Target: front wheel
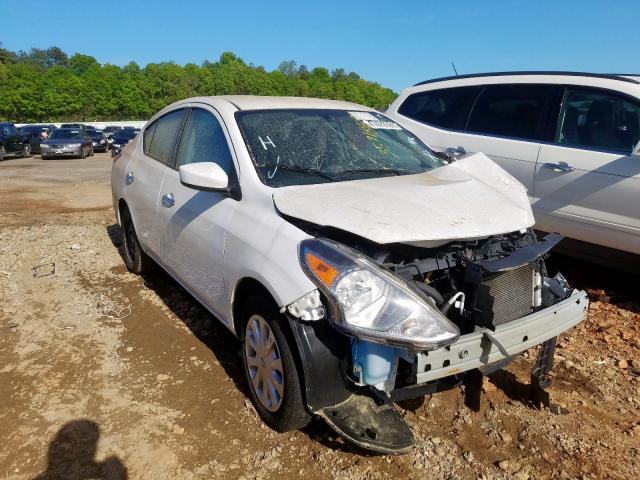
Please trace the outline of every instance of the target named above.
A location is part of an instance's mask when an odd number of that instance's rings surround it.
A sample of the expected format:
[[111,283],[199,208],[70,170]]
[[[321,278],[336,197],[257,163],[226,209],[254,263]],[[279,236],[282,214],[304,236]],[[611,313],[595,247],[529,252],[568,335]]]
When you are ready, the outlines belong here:
[[301,429],[310,422],[311,416],[306,409],[303,397],[300,375],[294,359],[292,351],[279,320],[283,317],[265,297],[257,296],[249,299],[244,310],[243,321],[243,364],[253,405],[265,423],[274,429],[281,432]]
[[81,148],[81,152],[79,156],[80,159],[85,159],[86,157],[86,149],[87,148],[83,147]]
[[5,153],[4,146],[0,146],[0,161],[3,161],[4,159]]
[[90,150],[90,152],[89,156],[94,156],[94,150],[93,145]]
[[31,148],[30,144],[24,144],[21,156],[24,158],[29,158],[31,155]]

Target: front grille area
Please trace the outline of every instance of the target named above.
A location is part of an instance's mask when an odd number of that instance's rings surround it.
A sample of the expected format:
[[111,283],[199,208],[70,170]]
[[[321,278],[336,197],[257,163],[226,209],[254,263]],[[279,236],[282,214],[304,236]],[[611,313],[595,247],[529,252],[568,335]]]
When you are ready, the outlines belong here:
[[483,280],[478,289],[476,303],[477,320],[485,326],[492,328],[522,317],[532,312],[533,305],[534,277],[535,273],[528,264],[510,271],[504,272]]

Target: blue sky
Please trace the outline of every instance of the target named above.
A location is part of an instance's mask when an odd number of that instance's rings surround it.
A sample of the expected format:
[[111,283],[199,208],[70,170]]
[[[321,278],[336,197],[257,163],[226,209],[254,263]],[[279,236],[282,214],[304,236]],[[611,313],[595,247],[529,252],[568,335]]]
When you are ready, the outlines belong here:
[[283,60],[292,59],[309,66],[341,67],[396,90],[425,79],[452,74],[451,60],[460,73],[534,69],[640,73],[640,2],[636,1],[479,1],[312,1],[269,1],[237,0],[232,2],[145,0],[123,2],[104,0],[94,2],[70,0],[58,1],[0,0],[0,40],[5,48],[14,50],[55,45],[70,53],[76,51],[94,56],[102,63],[124,64],[133,59],[142,65],[152,62],[172,60],[180,64],[217,59],[222,51],[231,50],[247,62],[273,69]]

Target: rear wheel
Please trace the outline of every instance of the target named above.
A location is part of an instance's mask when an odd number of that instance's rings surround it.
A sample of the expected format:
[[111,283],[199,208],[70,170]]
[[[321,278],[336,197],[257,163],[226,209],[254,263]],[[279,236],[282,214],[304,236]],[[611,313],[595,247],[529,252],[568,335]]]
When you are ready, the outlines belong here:
[[300,374],[294,360],[292,351],[279,321],[282,317],[269,300],[261,296],[255,296],[248,300],[244,310],[243,321],[243,364],[252,402],[262,419],[272,428],[281,432],[300,429],[307,425],[311,419],[304,402]]
[[150,271],[153,267],[153,261],[142,249],[138,240],[129,210],[126,208],[122,211],[121,218],[122,248],[122,255],[126,266],[129,271],[136,274],[142,274]]

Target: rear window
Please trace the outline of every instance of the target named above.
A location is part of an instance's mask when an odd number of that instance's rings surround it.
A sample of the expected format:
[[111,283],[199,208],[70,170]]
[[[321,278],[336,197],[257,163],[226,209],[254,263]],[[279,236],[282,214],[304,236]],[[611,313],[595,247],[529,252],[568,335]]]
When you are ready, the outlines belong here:
[[468,122],[467,131],[474,133],[488,134],[527,140],[544,140],[546,130],[541,120],[545,114],[547,101],[554,89],[554,85],[518,84],[507,84],[505,85],[490,85],[486,86],[476,101]]
[[404,116],[431,125],[454,130],[464,130],[469,113],[476,97],[481,88],[480,86],[469,86],[427,91],[412,94],[403,102],[397,112]]
[[[169,113],[159,119],[145,131],[145,138],[147,131],[153,128],[153,138],[150,139],[150,144],[145,149],[147,154],[153,158],[165,164],[169,164],[176,135],[181,125],[184,114],[184,109],[180,109]],[[135,136],[135,132],[132,131],[128,132],[121,131],[117,135]]]

